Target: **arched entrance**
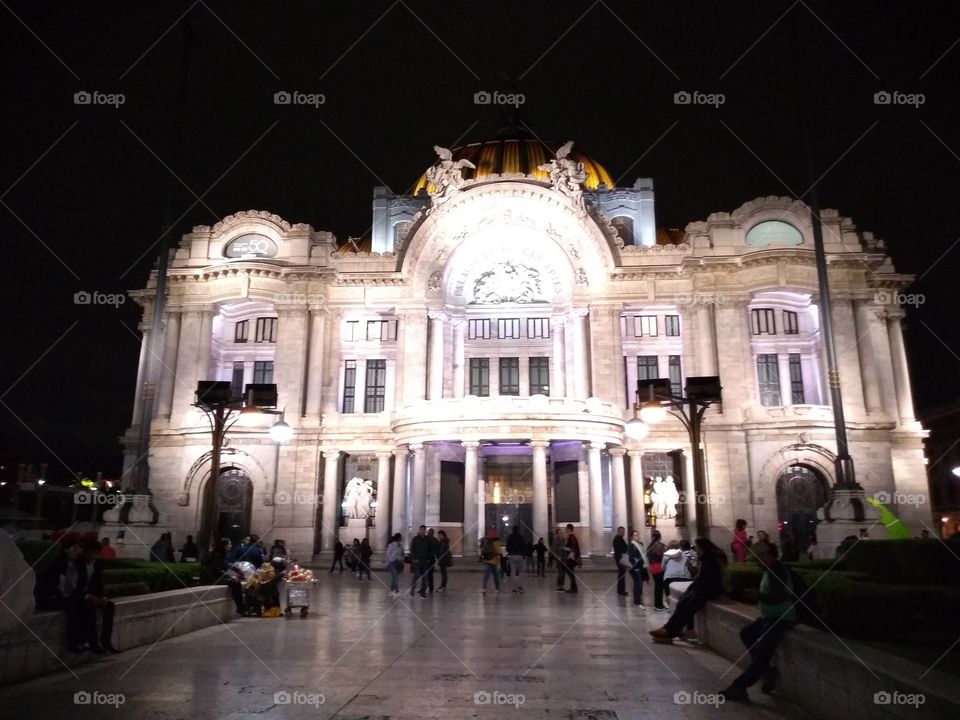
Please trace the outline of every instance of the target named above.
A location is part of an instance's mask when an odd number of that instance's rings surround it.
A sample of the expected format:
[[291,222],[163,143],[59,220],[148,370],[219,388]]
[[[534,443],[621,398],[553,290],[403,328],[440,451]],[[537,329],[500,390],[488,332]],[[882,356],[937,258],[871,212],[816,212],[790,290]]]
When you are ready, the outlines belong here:
[[798,464],[787,467],[777,479],[776,490],[778,521],[782,543],[791,543],[799,554],[805,552],[816,539],[817,510],[825,505],[827,498],[828,486],[826,481],[820,473],[805,465]]
[[242,469],[231,467],[221,470],[218,486],[217,509],[218,516],[217,531],[217,538],[228,538],[236,545],[241,538],[250,532],[253,486],[251,479]]

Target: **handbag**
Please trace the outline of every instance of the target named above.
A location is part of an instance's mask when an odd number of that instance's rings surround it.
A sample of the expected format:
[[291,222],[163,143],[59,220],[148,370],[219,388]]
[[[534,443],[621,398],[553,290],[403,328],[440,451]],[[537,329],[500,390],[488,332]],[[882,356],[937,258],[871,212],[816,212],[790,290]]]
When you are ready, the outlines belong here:
[[633,565],[629,559],[628,553],[623,553],[620,558],[618,562],[619,565],[627,569],[632,569]]
[[654,575],[660,574],[663,570],[661,562],[651,562],[649,566],[649,572]]

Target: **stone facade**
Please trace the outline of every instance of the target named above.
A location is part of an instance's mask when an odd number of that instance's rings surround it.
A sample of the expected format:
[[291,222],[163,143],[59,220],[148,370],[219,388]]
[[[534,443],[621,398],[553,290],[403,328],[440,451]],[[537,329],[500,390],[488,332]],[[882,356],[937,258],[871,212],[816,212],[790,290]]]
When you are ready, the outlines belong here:
[[[676,242],[657,244],[653,227],[653,188],[647,179],[630,188],[598,188],[579,198],[529,174],[479,177],[448,188],[441,205],[424,196],[393,198],[379,188],[374,197],[374,224],[381,252],[364,252],[356,241],[339,250],[333,235],[260,211],[241,212],[185,234],[170,264],[164,327],[150,328],[155,279],[132,296],[145,308],[143,331],[163,337],[162,368],[151,433],[150,483],[161,526],[180,538],[200,527],[200,496],[209,473],[210,430],[202,413],[191,405],[198,379],[276,383],[285,420],[294,428],[293,440],[279,448],[267,438],[271,417],[243,417],[229,432],[222,467],[240,477],[240,499],[225,499],[221,530],[285,538],[300,558],[329,550],[334,538],[367,535],[379,550],[393,531],[408,536],[422,523],[446,530],[456,554],[471,553],[485,528],[520,524],[534,540],[571,521],[590,555],[608,552],[611,528],[661,529],[666,539],[691,536],[696,513],[705,513],[713,540],[727,548],[736,518],[770,532],[817,509],[805,507],[834,481],[832,416],[817,304],[817,284],[809,208],[792,198],[766,197],[688,225]],[[833,210],[822,211],[843,396],[852,457],[868,496],[883,490],[901,497],[926,490],[921,428],[914,417],[899,307],[886,301],[911,279],[896,272],[882,244]],[[689,439],[681,423],[668,416],[640,443],[624,438],[638,380],[669,377],[679,393],[687,376],[718,374],[724,397],[705,417],[706,496],[692,493]],[[341,510],[343,487],[356,475],[377,489],[372,517],[347,521]],[[928,521],[923,508],[905,503],[895,509],[912,528]],[[656,493],[670,482],[681,498],[664,504]],[[128,465],[135,461],[136,415],[128,438]],[[677,471],[659,476],[669,453]],[[884,537],[883,527],[864,528],[871,536]]]

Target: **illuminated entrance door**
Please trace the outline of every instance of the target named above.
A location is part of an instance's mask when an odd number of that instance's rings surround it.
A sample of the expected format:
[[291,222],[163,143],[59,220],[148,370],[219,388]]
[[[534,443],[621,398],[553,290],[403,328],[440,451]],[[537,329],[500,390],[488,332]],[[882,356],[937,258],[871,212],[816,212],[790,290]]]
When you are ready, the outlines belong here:
[[485,499],[485,530],[494,529],[503,541],[518,525],[521,529],[521,534],[528,540],[532,539],[533,529],[533,504],[532,455],[488,455],[485,459],[484,475]]
[[795,465],[786,469],[777,480],[776,491],[778,518],[782,541],[791,542],[799,553],[806,552],[810,545],[816,538],[817,510],[826,504],[828,488],[826,480],[818,473],[807,466]]
[[229,538],[234,545],[238,544],[241,538],[250,533],[251,513],[253,489],[251,480],[243,471],[237,468],[228,468],[221,472],[218,490],[218,519],[217,538]]

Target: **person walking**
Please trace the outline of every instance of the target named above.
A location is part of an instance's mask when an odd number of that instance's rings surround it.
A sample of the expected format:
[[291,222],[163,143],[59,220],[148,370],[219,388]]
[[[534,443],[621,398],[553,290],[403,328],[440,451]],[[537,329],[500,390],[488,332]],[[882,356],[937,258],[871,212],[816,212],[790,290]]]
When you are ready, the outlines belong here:
[[735,528],[733,535],[734,539],[731,543],[731,550],[734,556],[736,563],[747,563],[748,549],[752,543],[752,539],[746,531],[747,523],[745,519],[736,519]]
[[343,543],[337,538],[334,545],[334,554],[332,563],[328,574],[332,574],[334,572],[334,568],[339,564],[340,573],[342,574],[344,569],[343,563],[344,547]]
[[389,594],[391,598],[396,598],[400,596],[399,579],[403,570],[404,562],[404,553],[401,534],[397,533],[392,536],[391,541],[386,548],[385,563],[390,575],[390,579]]
[[538,577],[545,577],[547,547],[544,542],[544,538],[540,538],[537,544],[534,548],[536,555],[536,573]]
[[427,572],[430,568],[431,558],[430,545],[425,525],[421,525],[416,536],[411,541],[410,552],[413,571],[413,580],[410,590],[411,597],[416,589],[417,582],[420,581],[419,596],[424,599],[426,595]]
[[358,566],[358,580],[362,580],[365,573],[367,577],[368,581],[372,581],[370,564],[372,559],[373,551],[368,539],[364,537],[360,544]]
[[778,675],[777,667],[770,665],[777,647],[788,631],[799,622],[796,607],[800,600],[796,595],[792,573],[778,558],[776,545],[769,544],[758,556],[759,561],[765,569],[760,583],[759,596],[760,617],[741,629],[740,636],[751,657],[750,666],[719,694],[726,700],[748,701],[747,689],[762,678],[761,692],[768,695],[773,691]]
[[500,566],[501,544],[495,530],[490,529],[481,544],[480,562],[484,564],[484,570],[482,582],[482,593],[486,594],[487,585],[490,577],[493,577],[497,594],[500,592]]
[[655,642],[668,643],[683,633],[692,631],[694,616],[706,603],[719,597],[723,589],[722,573],[727,561],[725,553],[707,538],[697,538],[695,542],[699,561],[699,571],[691,585],[679,600],[673,613],[665,625],[650,632]]
[[450,550],[450,543],[445,531],[439,530],[437,534],[438,545],[437,554],[437,564],[440,570],[441,582],[437,592],[445,592],[448,580],[448,568],[453,565],[452,556]]
[[651,536],[651,544],[646,553],[648,563],[649,573],[653,580],[654,584],[654,610],[660,612],[668,611],[663,602],[663,571],[662,562],[666,547],[661,539],[661,532],[654,530]]
[[509,562],[511,571],[516,574],[516,587],[512,588],[514,593],[522,594],[524,591],[521,582],[521,569],[524,563],[524,557],[526,545],[526,541],[521,534],[519,525],[514,525],[511,533],[508,537],[507,544],[507,561]]
[[625,586],[625,580],[629,565],[629,560],[626,556],[628,548],[625,538],[625,527],[619,526],[612,541],[614,560],[617,572],[617,579],[616,586],[618,595],[624,596],[628,595]]
[[633,605],[644,611],[642,597],[643,583],[649,576],[645,550],[638,531],[632,531],[631,540],[627,548],[627,554],[629,562],[629,573],[633,582]]
[[569,576],[572,585],[564,592],[571,593],[578,593],[578,589],[575,572],[576,568],[582,565],[582,561],[579,543],[574,532],[574,527],[571,523],[566,525],[566,539],[564,547],[565,558],[563,562],[564,574],[561,579],[561,583],[557,588],[558,591],[564,591],[565,577]]

